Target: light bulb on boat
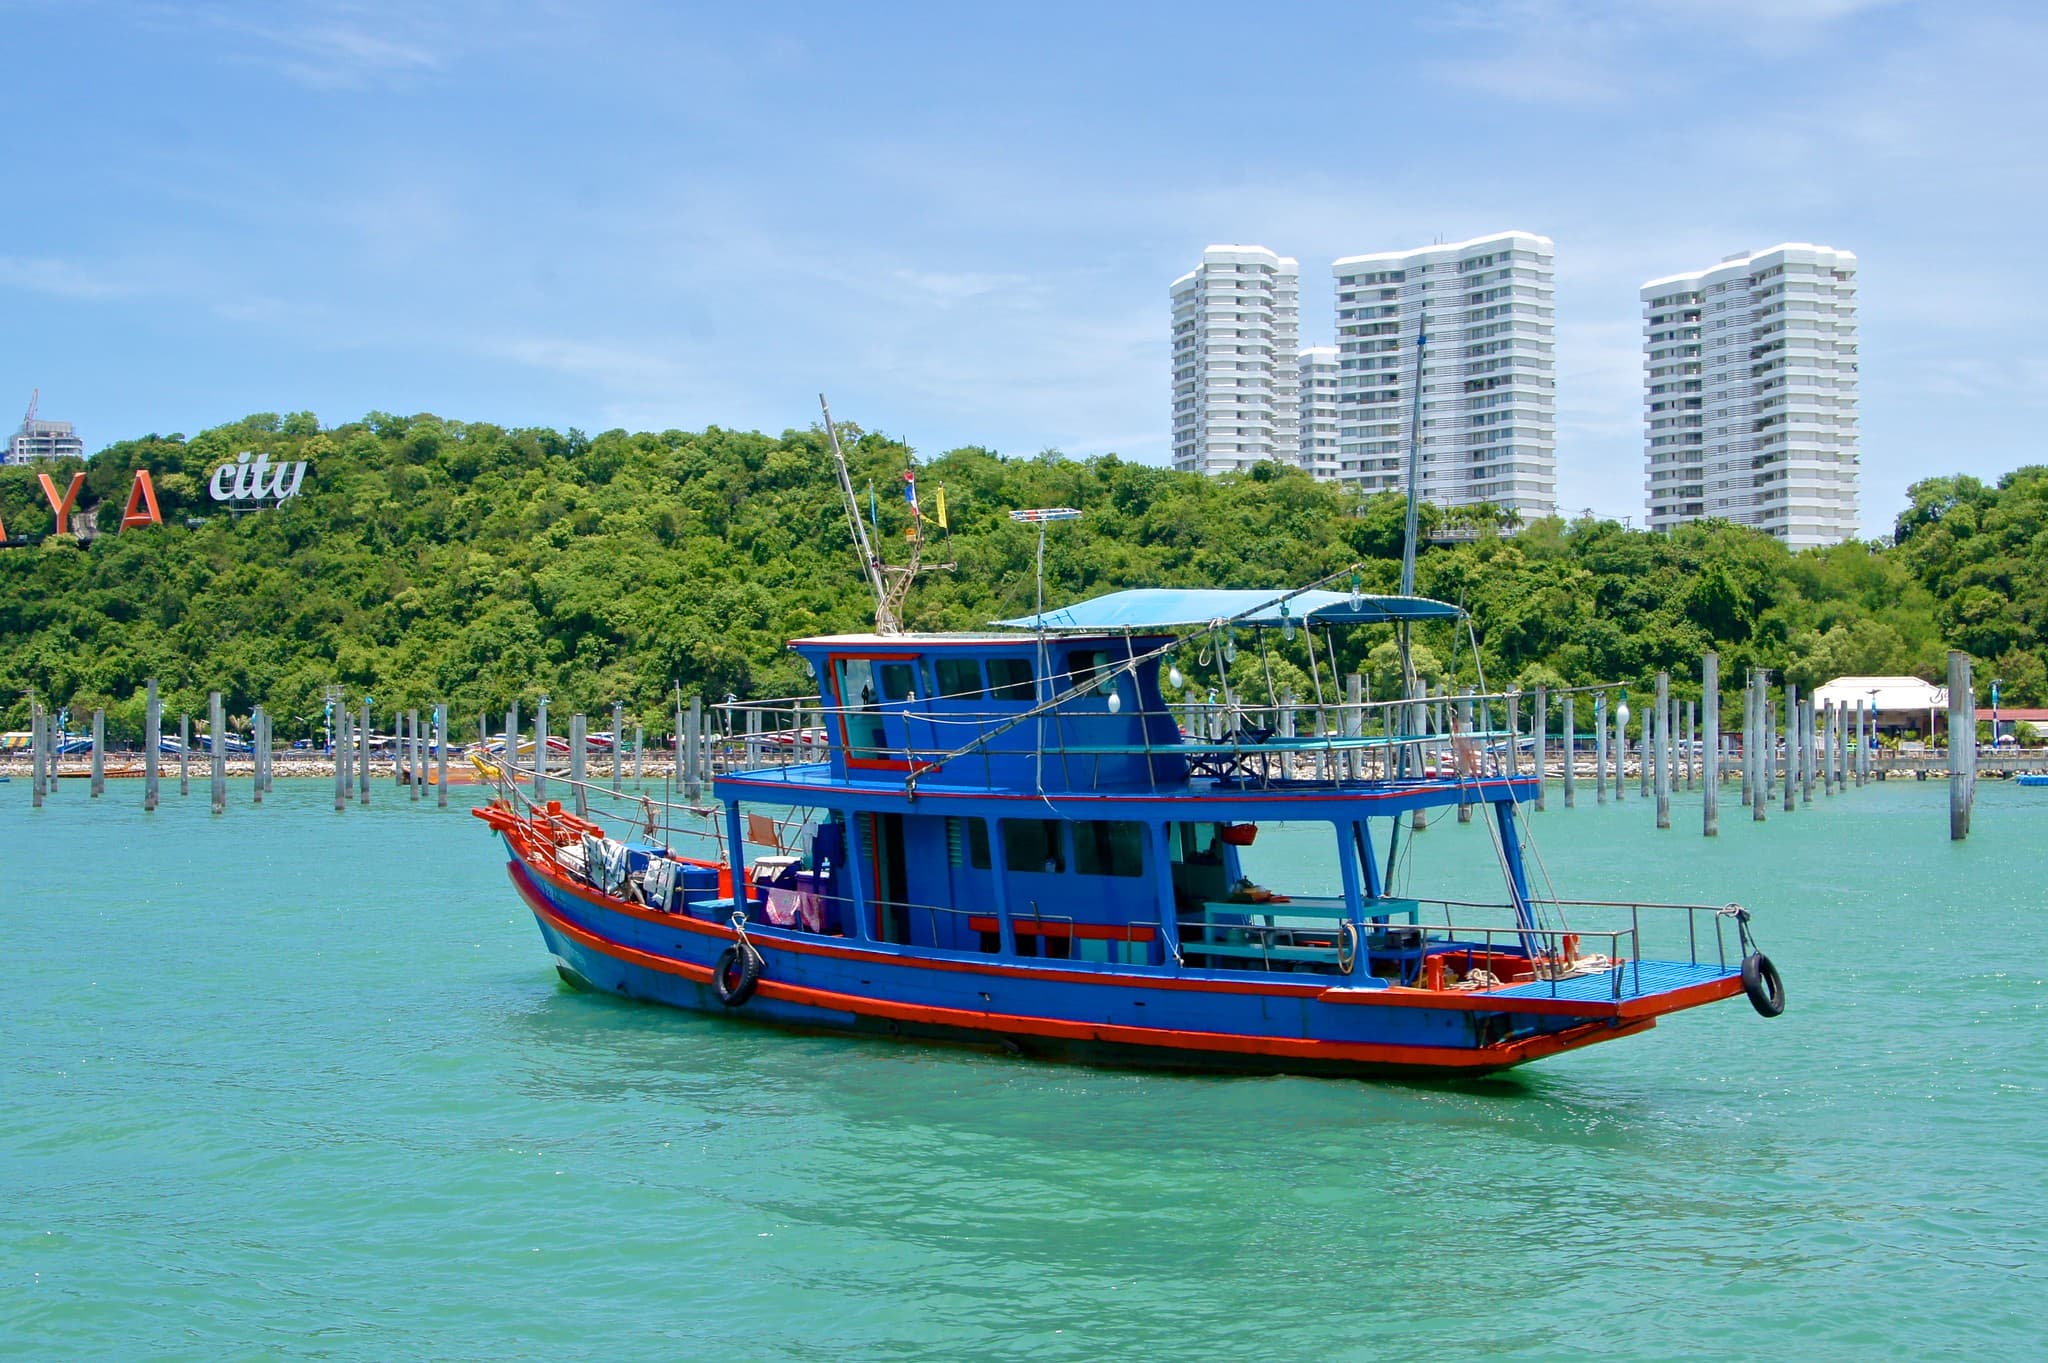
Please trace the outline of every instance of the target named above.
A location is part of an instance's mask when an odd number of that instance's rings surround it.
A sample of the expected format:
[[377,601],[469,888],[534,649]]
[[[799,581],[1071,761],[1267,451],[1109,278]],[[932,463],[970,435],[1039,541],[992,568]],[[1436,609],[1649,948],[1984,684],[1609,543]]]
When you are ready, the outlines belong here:
[[1234,633],[1226,635],[1222,652],[1223,659],[1226,664],[1234,663],[1237,655],[1237,648]]
[[1122,708],[1122,703],[1120,691],[1112,689],[1107,700],[1107,707],[1110,714],[1119,714]]
[[1619,725],[1626,726],[1630,719],[1632,711],[1624,698],[1620,702],[1616,711],[1616,718]]
[[1169,687],[1177,691],[1183,688],[1185,681],[1184,675],[1176,665],[1170,664],[1167,676]]

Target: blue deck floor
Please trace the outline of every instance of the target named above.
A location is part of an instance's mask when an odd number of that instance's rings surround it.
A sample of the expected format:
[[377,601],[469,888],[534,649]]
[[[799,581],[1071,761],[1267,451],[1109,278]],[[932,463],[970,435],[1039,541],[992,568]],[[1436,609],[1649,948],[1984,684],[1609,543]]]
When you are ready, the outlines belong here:
[[1552,997],[1588,1001],[1639,997],[1658,994],[1739,974],[1738,966],[1723,967],[1711,963],[1696,965],[1682,962],[1646,961],[1620,966],[1622,977],[1617,996],[1613,969],[1556,981],[1533,981],[1490,992],[1489,997]]

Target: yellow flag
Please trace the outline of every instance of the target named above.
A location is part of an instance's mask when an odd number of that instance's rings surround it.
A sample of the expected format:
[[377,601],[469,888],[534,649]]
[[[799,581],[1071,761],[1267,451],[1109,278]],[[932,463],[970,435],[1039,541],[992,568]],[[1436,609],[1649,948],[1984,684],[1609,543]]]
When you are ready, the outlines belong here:
[[943,530],[948,529],[946,504],[944,487],[940,486],[937,490],[936,508],[937,512],[937,524]]

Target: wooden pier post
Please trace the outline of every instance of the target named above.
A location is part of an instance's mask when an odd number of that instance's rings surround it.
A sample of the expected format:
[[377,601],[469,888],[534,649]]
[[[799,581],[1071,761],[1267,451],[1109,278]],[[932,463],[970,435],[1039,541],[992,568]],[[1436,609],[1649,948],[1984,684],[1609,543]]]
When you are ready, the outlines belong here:
[[515,699],[508,708],[503,739],[503,761],[500,768],[502,783],[512,786],[519,784],[518,748],[520,740],[520,723],[519,704]]
[[1835,794],[1847,794],[1849,790],[1849,702],[1844,701],[1835,703]]
[[407,712],[401,709],[394,712],[393,720],[394,730],[394,758],[392,776],[395,785],[402,789],[409,784],[410,774],[408,767],[410,756],[410,740],[407,727]]
[[1757,694],[1758,732],[1758,777],[1753,794],[1753,821],[1761,822],[1766,820],[1770,791],[1775,770],[1774,745],[1772,732],[1774,709],[1769,697],[1767,675],[1759,672]]
[[260,805],[263,801],[264,791],[264,762],[267,749],[267,741],[265,735],[265,718],[261,705],[253,707],[251,718],[252,748],[252,803]]
[[681,766],[683,787],[686,799],[695,803],[701,796],[701,783],[704,765],[702,696],[692,696],[686,716],[680,716],[682,741],[678,744],[678,761]]
[[366,806],[370,803],[371,766],[373,727],[373,720],[370,703],[367,697],[361,708],[358,730],[356,735],[357,747],[355,756],[357,792],[360,803]]
[[1575,808],[1576,777],[1575,763],[1576,753],[1575,695],[1568,691],[1564,696],[1563,709],[1563,729],[1562,741],[1563,751],[1562,793],[1564,808]]
[[425,778],[424,766],[425,746],[422,740],[418,709],[408,709],[405,713],[405,724],[403,780],[408,790],[409,801],[417,803],[421,797]]
[[1948,740],[1950,775],[1950,835],[1952,840],[1964,840],[1969,836],[1976,770],[1976,729],[1971,657],[1965,652],[1950,651],[1948,671]]
[[615,794],[623,790],[623,704],[615,701],[611,709],[611,759],[612,789]]
[[633,761],[635,790],[644,789],[644,725],[636,723],[634,732]]
[[189,761],[191,741],[191,733],[190,718],[188,714],[180,714],[180,746],[178,766],[179,778],[179,792],[181,796],[189,796]]
[[224,814],[226,803],[226,758],[225,729],[222,698],[219,691],[209,692],[210,756],[210,797],[212,814]]
[[104,709],[96,707],[92,713],[90,795],[94,799],[103,796],[105,779],[104,758],[105,745],[104,732]]
[[1628,721],[1631,717],[1621,712],[1628,707],[1628,692],[1616,692],[1616,701],[1610,713],[1614,718],[1614,800],[1618,804],[1624,800],[1628,786]]
[[588,818],[588,805],[586,787],[588,775],[587,752],[588,735],[586,718],[580,711],[571,715],[569,742],[570,778],[574,808],[579,817]]
[[548,715],[549,697],[543,693],[536,705],[534,766],[531,775],[532,783],[532,798],[538,804],[544,804],[546,798],[548,751]]
[[1654,786],[1654,737],[1658,721],[1655,714],[1647,712],[1640,715],[1637,745],[1639,793],[1644,800],[1652,799]]
[[345,710],[335,713],[331,733],[331,744],[334,769],[334,796],[336,813],[345,811],[348,792],[348,755],[350,751],[350,741],[347,734],[348,718]]
[[1660,669],[1655,678],[1655,701],[1654,732],[1652,738],[1656,767],[1654,775],[1655,811],[1655,826],[1661,830],[1671,827],[1670,812],[1671,784],[1671,738],[1669,673]]
[[1797,731],[1799,743],[1800,763],[1801,803],[1812,804],[1814,782],[1813,733],[1814,700],[1811,695],[1801,697]]
[[1848,704],[1844,701],[1839,719],[1840,766],[1839,771],[1843,788],[1845,792],[1854,780],[1853,755],[1850,748],[1850,713]]
[[1870,772],[1868,737],[1866,733],[1866,715],[1869,719],[1871,734],[1875,732],[1875,716],[1866,700],[1860,698],[1857,702],[1855,732],[1855,754],[1854,765],[1857,786],[1862,787],[1868,783]]
[[[1475,735],[1472,695],[1474,689],[1467,687],[1455,699],[1453,712],[1456,716],[1458,731],[1463,735],[1465,743],[1475,746],[1483,754],[1483,743]],[[1455,742],[1452,746],[1452,761],[1454,773],[1460,784],[1462,797],[1465,778],[1462,755],[1458,752],[1458,746]],[[1457,822],[1470,824],[1472,817],[1472,805],[1469,799],[1461,798],[1457,811]]]
[[1535,811],[1545,811],[1548,774],[1548,685],[1540,684],[1536,687],[1533,735],[1534,772],[1538,782],[1534,803]]
[[1607,801],[1607,782],[1606,778],[1609,737],[1607,714],[1608,703],[1605,691],[1596,692],[1594,703],[1596,805],[1604,805]]
[[1782,779],[1782,811],[1788,813],[1795,811],[1796,762],[1799,728],[1798,720],[1799,698],[1797,685],[1788,681],[1784,685],[1786,759]]
[[1519,775],[1519,745],[1520,731],[1519,710],[1520,692],[1512,689],[1506,694],[1506,708],[1508,739],[1508,772],[1511,778]]
[[1821,718],[1821,794],[1832,797],[1842,783],[1835,780],[1835,702],[1829,700]]
[[156,679],[150,677],[146,682],[144,782],[144,808],[146,812],[153,811],[158,807],[160,799],[160,747],[162,732],[161,700]]
[[436,706],[434,717],[437,784],[438,782],[437,807],[446,808],[448,804],[448,761],[449,729],[448,706],[444,701]]
[[31,698],[30,727],[31,780],[30,784],[32,808],[41,809],[45,800],[44,783],[44,720],[41,702]]
[[[1342,728],[1347,737],[1357,738],[1363,737],[1365,720],[1363,708],[1363,674],[1350,673],[1345,678],[1347,711]],[[1365,772],[1365,758],[1361,749],[1353,748],[1345,754],[1346,772],[1350,779],[1363,779]]]
[[1703,755],[1705,759],[1704,779],[1702,784],[1703,802],[1703,837],[1718,836],[1718,800],[1722,771],[1722,754],[1719,711],[1720,703],[1718,653],[1706,652],[1702,657],[1702,741],[1706,745]]

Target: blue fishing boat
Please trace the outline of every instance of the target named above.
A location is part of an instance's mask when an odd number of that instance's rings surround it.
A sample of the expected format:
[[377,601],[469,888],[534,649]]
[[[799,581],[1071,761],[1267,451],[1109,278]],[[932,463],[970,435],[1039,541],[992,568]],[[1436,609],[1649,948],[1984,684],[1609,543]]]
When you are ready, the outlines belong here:
[[[1416,701],[1327,700],[1299,727],[1233,697],[1175,712],[1167,692],[1184,690],[1177,659],[1222,658],[1261,632],[1466,623],[1458,607],[1429,599],[1311,591],[1122,591],[971,634],[865,633],[798,639],[791,646],[818,679],[814,696],[727,706],[730,733],[751,734],[758,762],[716,777],[716,855],[687,858],[658,836],[614,837],[599,822],[524,801],[513,784],[479,814],[505,836],[511,878],[564,978],[580,987],[787,1026],[994,1046],[1028,1054],[1140,1066],[1357,1075],[1484,1073],[1650,1029],[1662,1015],[1745,993],[1767,1017],[1783,1009],[1783,987],[1738,906],[1565,901],[1531,872],[1525,812],[1537,789],[1506,729],[1491,728],[1507,697],[1474,693],[1441,730]],[[1499,868],[1497,896],[1430,899],[1413,882],[1414,824],[1464,805],[1485,819],[1485,840],[1463,839]],[[1270,825],[1287,825],[1288,858],[1259,864],[1257,840]],[[1323,865],[1299,855],[1305,827]]]

